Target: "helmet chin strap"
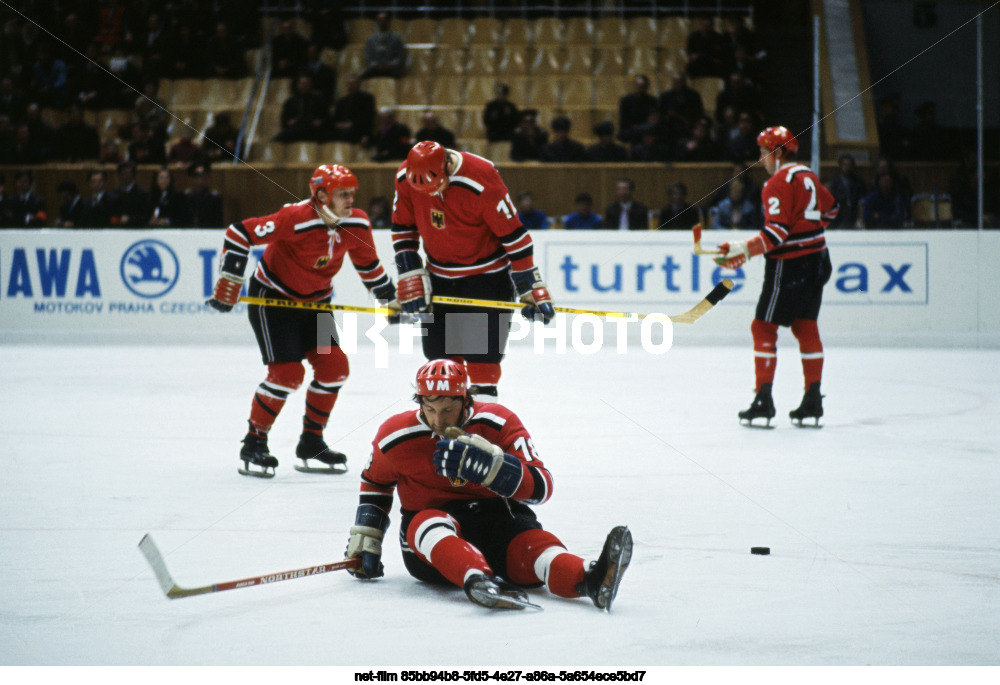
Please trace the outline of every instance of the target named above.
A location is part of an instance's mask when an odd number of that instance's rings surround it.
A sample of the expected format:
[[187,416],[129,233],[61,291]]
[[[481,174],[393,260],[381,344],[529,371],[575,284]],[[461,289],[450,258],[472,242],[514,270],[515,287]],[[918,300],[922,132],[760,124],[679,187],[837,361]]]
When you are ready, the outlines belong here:
[[340,219],[345,217],[340,217],[330,208],[318,200],[314,200],[317,210],[321,217],[328,226],[333,226],[338,224]]

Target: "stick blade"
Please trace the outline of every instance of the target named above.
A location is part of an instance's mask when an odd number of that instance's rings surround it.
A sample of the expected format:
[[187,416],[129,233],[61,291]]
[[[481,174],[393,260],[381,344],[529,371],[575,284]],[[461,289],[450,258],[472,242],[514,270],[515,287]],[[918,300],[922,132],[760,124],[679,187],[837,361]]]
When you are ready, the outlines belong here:
[[726,278],[714,287],[713,290],[694,307],[688,311],[682,314],[670,317],[671,321],[675,323],[679,323],[692,324],[711,309],[719,302],[727,296],[734,286],[733,280]]
[[172,598],[172,594],[177,588],[169,572],[166,567],[165,562],[161,554],[149,533],[142,538],[138,546],[140,550],[152,568],[159,584],[162,590],[166,596]]

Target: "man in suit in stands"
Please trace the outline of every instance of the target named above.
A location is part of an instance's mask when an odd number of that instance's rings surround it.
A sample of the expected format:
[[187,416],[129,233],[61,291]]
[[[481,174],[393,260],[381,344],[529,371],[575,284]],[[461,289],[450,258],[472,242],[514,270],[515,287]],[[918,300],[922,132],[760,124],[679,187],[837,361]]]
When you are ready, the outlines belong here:
[[603,219],[604,228],[622,230],[637,230],[648,229],[648,207],[634,200],[635,183],[629,178],[620,178],[616,185],[616,200],[607,206]]

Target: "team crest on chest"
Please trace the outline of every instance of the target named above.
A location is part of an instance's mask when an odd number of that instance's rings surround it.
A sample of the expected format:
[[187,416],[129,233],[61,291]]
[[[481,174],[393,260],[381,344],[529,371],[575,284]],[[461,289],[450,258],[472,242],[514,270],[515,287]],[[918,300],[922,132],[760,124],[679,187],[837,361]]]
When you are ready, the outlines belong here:
[[440,230],[445,228],[445,217],[442,210],[435,209],[431,208],[430,213],[431,225],[435,228]]
[[324,268],[330,261],[330,256],[324,255],[317,259],[315,263],[313,268],[317,270]]

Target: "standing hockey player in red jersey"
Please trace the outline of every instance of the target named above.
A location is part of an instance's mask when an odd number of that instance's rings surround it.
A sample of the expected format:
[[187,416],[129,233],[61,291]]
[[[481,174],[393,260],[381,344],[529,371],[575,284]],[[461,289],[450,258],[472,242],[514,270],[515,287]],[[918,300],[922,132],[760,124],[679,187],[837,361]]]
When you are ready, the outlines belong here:
[[[433,141],[417,142],[396,174],[392,222],[392,236],[398,273],[399,299],[403,311],[414,314],[431,312],[432,316],[424,318],[423,350],[427,359],[464,358],[477,393],[495,397],[511,318],[511,312],[440,304],[431,307],[432,295],[524,302],[521,314],[530,320],[548,323],[555,315],[551,297],[533,260],[533,242],[517,217],[516,208],[494,163],[472,154],[448,149]],[[426,268],[418,251],[422,240],[427,259]]]
[[[220,276],[208,304],[226,313],[238,302],[251,245],[267,245],[249,284],[250,297],[271,298],[305,302],[330,302],[333,279],[348,256],[368,290],[384,304],[395,300],[395,288],[382,266],[374,248],[367,213],[352,206],[358,183],[354,174],[342,165],[318,166],[310,180],[311,198],[281,208],[272,215],[241,220],[227,227],[223,249]],[[249,305],[248,313],[267,371],[266,379],[258,386],[250,412],[249,429],[240,452],[244,476],[273,477],[278,460],[269,453],[266,437],[287,399],[305,380],[304,358],[312,366],[313,378],[306,392],[303,430],[295,454],[305,462],[297,470],[339,473],[346,471],[346,455],[328,448],[322,436],[340,389],[349,375],[349,361],[334,339],[329,346],[317,346],[321,319],[332,314],[313,310]],[[314,459],[326,466],[310,468],[309,461]]]
[[382,577],[381,546],[396,490],[401,508],[400,539],[404,564],[410,575],[427,583],[462,586],[471,601],[489,608],[517,609],[532,606],[523,588],[543,585],[560,597],[589,597],[598,608],[609,611],[632,553],[632,538],[627,526],[613,528],[598,559],[588,567],[582,558],[568,552],[557,537],[544,530],[527,504],[542,504],[550,498],[553,488],[552,477],[536,453],[531,437],[516,414],[500,404],[475,402],[468,393],[469,377],[464,365],[449,359],[431,360],[417,371],[415,398],[419,408],[391,416],[376,432],[371,459],[361,476],[360,502],[347,548],[346,558],[362,558],[362,564],[350,572],[362,580]]
[[775,413],[771,390],[775,373],[778,326],[789,326],[799,345],[805,384],[805,393],[800,406],[788,415],[801,426],[804,419],[814,418],[817,426],[823,411],[820,389],[824,356],[817,324],[823,288],[833,272],[823,228],[836,217],[839,209],[835,200],[810,168],[794,161],[799,142],[784,126],[766,128],[758,137],[760,159],[771,176],[762,189],[762,202],[765,219],[764,229],[749,241],[733,241],[719,245],[722,255],[716,262],[731,269],[737,269],[753,256],[765,254],[764,282],[751,329],[754,344],[756,395],[751,406],[738,415],[751,426],[754,418],[765,418],[768,426]]

